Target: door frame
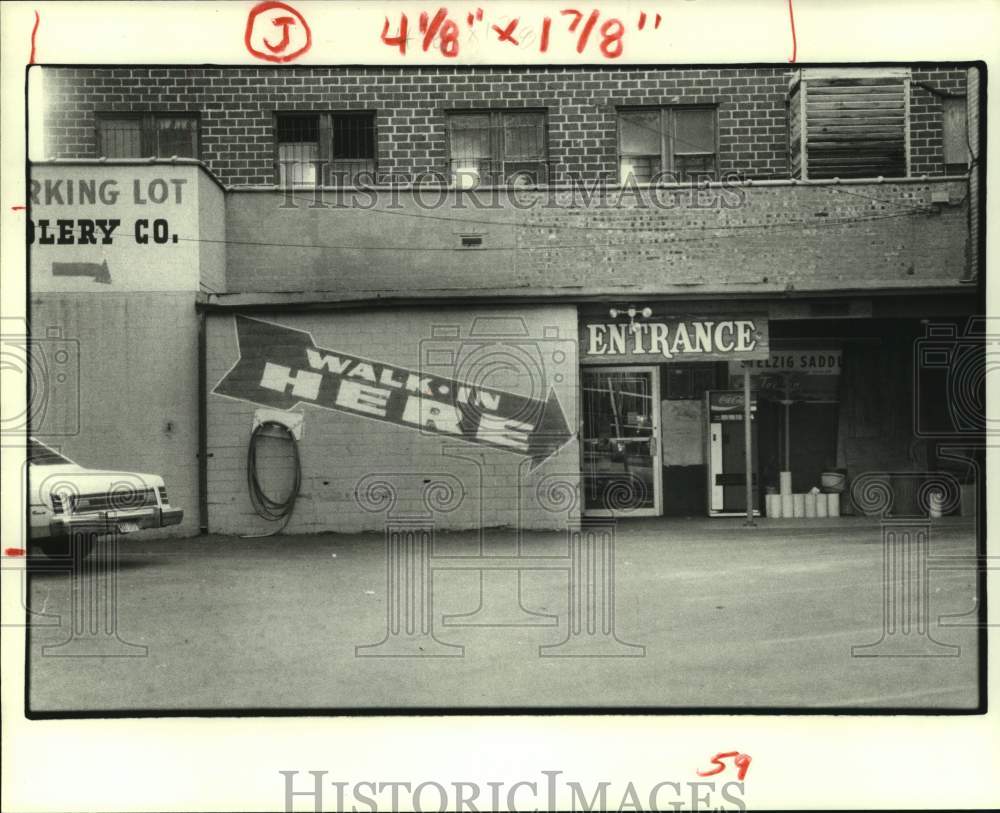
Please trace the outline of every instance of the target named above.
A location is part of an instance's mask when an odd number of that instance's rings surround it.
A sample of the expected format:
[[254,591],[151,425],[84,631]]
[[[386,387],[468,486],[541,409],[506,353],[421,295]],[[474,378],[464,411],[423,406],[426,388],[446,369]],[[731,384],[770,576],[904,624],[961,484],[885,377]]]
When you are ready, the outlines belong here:
[[621,511],[606,508],[594,509],[585,507],[585,483],[581,482],[583,497],[581,501],[581,515],[599,517],[635,517],[658,516],[662,514],[663,481],[661,440],[660,387],[660,367],[655,365],[582,365],[580,377],[580,463],[582,479],[586,476],[586,468],[585,453],[586,401],[583,396],[584,376],[588,372],[649,373],[651,377],[652,419],[652,431],[650,445],[652,461],[654,498],[652,507]]

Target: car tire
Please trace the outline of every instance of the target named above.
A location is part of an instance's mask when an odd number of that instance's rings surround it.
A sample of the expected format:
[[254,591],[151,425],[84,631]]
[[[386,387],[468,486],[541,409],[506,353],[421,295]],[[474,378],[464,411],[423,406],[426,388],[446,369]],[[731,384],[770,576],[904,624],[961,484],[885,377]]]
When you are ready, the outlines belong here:
[[[89,537],[81,539],[62,538],[39,541],[35,544],[48,559],[57,559],[70,562],[74,552],[81,561],[86,558],[92,553],[94,546],[94,539]],[[71,546],[75,544],[76,550]]]

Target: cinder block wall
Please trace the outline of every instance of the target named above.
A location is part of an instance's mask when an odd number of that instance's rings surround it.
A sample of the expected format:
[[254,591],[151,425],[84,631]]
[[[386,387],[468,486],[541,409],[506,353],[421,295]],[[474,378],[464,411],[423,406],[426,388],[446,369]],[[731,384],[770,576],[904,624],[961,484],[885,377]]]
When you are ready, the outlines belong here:
[[[274,111],[375,110],[379,171],[411,175],[446,169],[446,110],[493,107],[534,107],[548,110],[550,158],[570,172],[616,180],[616,105],[717,104],[719,111],[720,171],[757,179],[788,178],[785,99],[790,70],[786,67],[678,69],[666,68],[504,68],[436,67],[413,69],[368,67],[340,68],[55,68],[46,70],[47,157],[97,157],[95,112],[189,111],[201,114],[202,159],[229,185],[275,184]],[[964,70],[914,70],[911,97],[912,172],[916,175],[942,173],[940,99],[920,84],[960,93],[966,83]]]
[[44,338],[50,329],[59,331],[60,340],[41,340],[44,351],[67,347],[72,374],[63,384],[46,377],[42,396],[53,401],[45,406],[55,415],[64,416],[63,426],[46,420],[45,409],[36,418],[36,434],[85,468],[135,472],[163,476],[171,504],[184,509],[183,523],[144,534],[162,536],[187,536],[199,532],[197,450],[198,425],[197,382],[197,319],[190,292],[82,293],[47,292],[32,295],[30,315],[33,335]]
[[[134,165],[33,164],[30,172],[39,189],[61,190],[57,199],[40,190],[30,210],[35,222],[73,218],[118,220],[119,224],[110,243],[34,243],[30,248],[30,331],[42,354],[37,369],[41,410],[32,417],[32,434],[58,447],[83,467],[153,474],[164,477],[171,504],[184,510],[184,522],[145,535],[191,535],[199,531],[198,480],[198,320],[194,300],[199,287],[214,290],[224,286],[225,232],[223,192],[197,165],[139,162]],[[141,219],[151,223],[161,218],[180,239],[175,243],[137,242],[135,225]],[[91,202],[66,205],[71,191],[88,181],[108,185],[115,196],[113,203]],[[174,192],[163,204],[151,204],[138,192],[157,182],[167,183]],[[72,263],[104,270],[104,276],[65,272]]]
[[[886,288],[908,289],[957,285],[966,272],[968,207],[965,181],[938,180],[919,182],[836,185],[754,186],[660,194],[658,204],[631,194],[611,196],[585,210],[571,191],[518,191],[523,208],[485,211],[473,208],[461,193],[448,192],[438,210],[416,204],[413,194],[400,193],[390,212],[391,194],[366,209],[332,208],[312,208],[308,194],[287,209],[282,191],[233,192],[227,195],[228,291],[321,291],[385,293],[494,291],[596,293],[625,297],[656,294],[784,293]],[[483,249],[460,249],[462,232],[480,234]],[[944,193],[952,203],[931,204],[934,193]],[[274,238],[262,241],[261,223]]]
[[[359,507],[358,490],[366,477],[388,482],[396,494],[391,518],[425,515],[432,500],[424,490],[439,479],[457,490],[458,501],[446,510],[434,510],[430,516],[438,529],[508,527],[559,529],[578,518],[578,508],[566,504],[567,488],[574,490],[579,484],[579,447],[575,437],[532,473],[529,458],[520,454],[309,404],[295,408],[305,416],[300,449],[303,487],[287,531],[291,533],[381,531],[387,523],[386,511],[370,512]],[[544,365],[544,388],[554,388],[572,432],[578,429],[577,403],[576,308],[562,306],[515,309],[482,308],[310,313],[255,313],[252,317],[311,333],[315,346],[425,373],[435,356],[428,355],[429,348],[451,348],[460,353],[503,343],[536,355]],[[208,472],[209,530],[218,533],[260,533],[276,526],[255,515],[247,487],[247,452],[256,406],[252,403],[212,393],[208,402],[209,467]],[[240,358],[233,316],[214,314],[208,318],[208,384],[210,392]],[[290,481],[289,455],[280,440],[262,442],[258,468],[265,491],[274,498],[286,494]],[[494,374],[483,385],[525,395],[540,387],[537,374],[533,380],[524,367]],[[454,338],[433,342],[435,328],[455,328]],[[448,376],[449,370],[436,366],[436,375]],[[523,336],[503,335],[523,329]]]

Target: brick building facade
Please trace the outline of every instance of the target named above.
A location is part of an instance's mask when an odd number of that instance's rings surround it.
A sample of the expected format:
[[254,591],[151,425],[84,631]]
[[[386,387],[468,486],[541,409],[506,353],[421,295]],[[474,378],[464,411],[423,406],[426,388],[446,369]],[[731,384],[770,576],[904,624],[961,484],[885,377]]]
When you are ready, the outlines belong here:
[[[177,237],[200,247],[177,314],[177,290],[160,326],[201,342],[196,357],[177,360],[190,375],[187,394],[150,392],[152,413],[161,395],[180,410],[172,432],[101,401],[109,383],[128,380],[127,369],[92,362],[82,409],[129,427],[113,444],[87,432],[99,422],[85,414],[66,448],[99,464],[139,466],[152,455],[191,505],[184,529],[243,533],[272,527],[255,515],[247,493],[246,449],[257,412],[272,402],[258,392],[263,377],[305,401],[273,404],[304,415],[301,492],[290,531],[377,529],[385,517],[365,510],[363,482],[375,473],[399,480],[394,506],[417,511],[434,476],[462,497],[441,521],[446,526],[557,527],[590,511],[682,514],[732,511],[734,449],[713,446],[712,395],[739,385],[741,363],[756,364],[756,506],[787,466],[802,493],[826,471],[923,470],[936,465],[934,447],[921,439],[912,403],[920,399],[912,353],[926,319],[960,324],[977,309],[978,202],[969,195],[975,160],[975,67],[793,68],[781,67],[680,69],[640,67],[590,68],[57,68],[45,70],[46,161],[32,167],[39,180],[99,178],[105,173],[185,174],[199,191],[197,214]],[[121,303],[110,321],[127,323],[137,311],[149,327],[165,292],[124,268],[107,287],[33,276],[32,319],[77,330],[96,298]],[[550,425],[551,390],[569,430],[544,457],[510,413],[495,434],[469,435],[467,410],[430,388],[463,384],[480,385],[479,398],[527,399],[540,409],[530,423]],[[741,324],[752,316],[760,346],[742,358],[723,334],[692,353],[678,334]],[[463,353],[524,348],[527,368],[463,366]],[[286,349],[308,342],[351,368],[294,368]],[[176,249],[164,244],[143,255],[166,276],[178,274]],[[222,383],[253,352],[262,365],[242,390]],[[548,487],[556,474],[578,492],[575,503],[554,505]],[[451,363],[427,378],[428,350],[452,342]],[[619,326],[634,343],[614,366],[604,356]],[[370,393],[342,408],[348,369]],[[265,468],[280,492],[287,461],[278,454]],[[655,336],[670,336],[675,353],[652,354]],[[34,217],[51,212],[43,184]],[[613,505],[621,482],[635,505]],[[407,374],[427,383],[407,390]]]
[[[547,110],[549,155],[565,181],[569,175],[616,180],[616,111],[619,106],[663,106],[710,105],[718,110],[719,172],[759,180],[788,178],[787,113],[788,83],[795,72],[787,68],[635,69],[609,68],[421,68],[151,68],[64,69],[47,73],[46,93],[51,103],[46,129],[48,158],[98,158],[97,113],[184,112],[199,116],[200,159],[229,187],[276,184],[274,113],[346,110],[374,112],[378,172],[410,177],[447,172],[447,131],[442,111],[486,108]],[[965,68],[913,69],[909,89],[911,176],[944,174],[941,98],[950,94],[964,96],[967,79]]]

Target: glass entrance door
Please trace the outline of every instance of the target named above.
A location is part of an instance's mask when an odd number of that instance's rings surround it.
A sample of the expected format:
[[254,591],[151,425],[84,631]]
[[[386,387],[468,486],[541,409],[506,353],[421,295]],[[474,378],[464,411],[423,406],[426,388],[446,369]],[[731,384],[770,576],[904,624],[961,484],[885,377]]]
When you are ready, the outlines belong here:
[[583,453],[584,513],[638,516],[659,515],[661,507],[662,472],[659,457],[659,372],[657,367],[597,367],[581,369],[584,426],[582,447]]

